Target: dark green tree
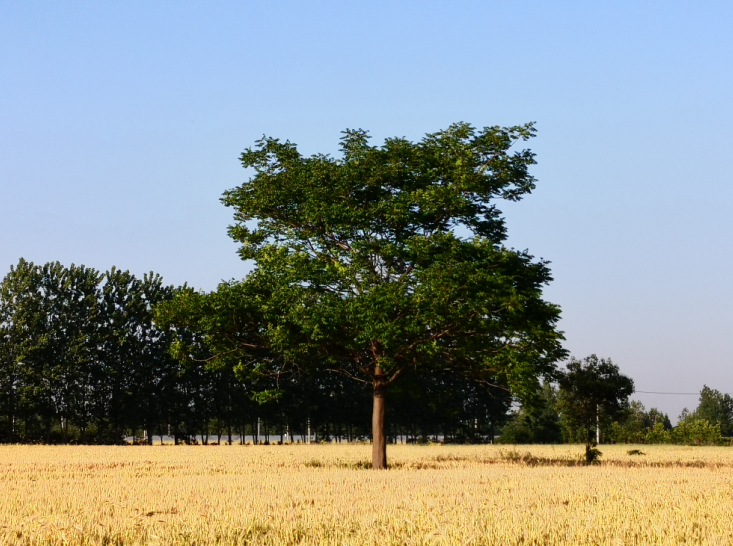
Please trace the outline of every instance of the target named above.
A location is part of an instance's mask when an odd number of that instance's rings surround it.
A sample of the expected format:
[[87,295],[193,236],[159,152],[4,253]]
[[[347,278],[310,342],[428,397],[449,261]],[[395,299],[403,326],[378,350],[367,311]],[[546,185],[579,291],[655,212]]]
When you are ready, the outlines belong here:
[[626,411],[629,406],[628,398],[634,391],[634,384],[632,379],[620,373],[619,367],[609,359],[598,358],[595,354],[581,360],[573,359],[567,364],[565,372],[559,378],[560,393],[558,406],[563,418],[571,427],[582,429],[586,440],[586,462],[592,462],[596,453],[595,449],[594,432],[601,426],[607,426]]
[[28,386],[34,400],[34,412],[45,424],[47,442],[52,425],[58,421],[62,438],[68,441],[70,426],[79,431],[82,441],[86,438],[87,427],[91,419],[91,396],[98,378],[95,373],[96,361],[96,339],[97,291],[101,276],[97,271],[81,266],[64,267],[56,261],[36,268],[36,273],[39,277],[39,288],[22,293],[17,293],[13,296],[30,308],[38,309],[43,318],[33,336],[37,341],[33,351],[24,362],[30,382]]
[[165,412],[168,376],[173,373],[176,365],[169,351],[173,333],[156,325],[153,319],[153,306],[172,298],[174,291],[173,287],[164,285],[161,276],[150,272],[140,279],[138,285],[138,302],[135,309],[136,319],[134,334],[137,350],[134,354],[135,362],[130,366],[134,397],[136,401],[136,425],[144,431],[147,443],[152,444],[154,432],[161,428]]
[[100,339],[99,344],[100,364],[105,380],[100,386],[97,399],[98,433],[98,441],[105,443],[122,443],[126,435],[131,416],[137,416],[132,370],[137,366],[140,345],[137,335],[137,331],[144,305],[141,298],[140,282],[130,272],[113,268],[106,273],[100,296],[101,313],[100,318]]
[[[198,309],[225,309],[219,293],[213,306],[190,294],[179,305],[207,325],[215,353],[234,360],[240,368],[275,374],[291,368],[309,371],[329,370],[371,385],[373,402],[372,429],[374,468],[386,468],[385,399],[388,386],[404,374],[430,374],[446,370],[478,380],[508,386],[518,397],[531,397],[539,390],[539,377],[553,374],[556,360],[564,355],[556,326],[560,308],[542,300],[542,288],[552,279],[546,263],[505,247],[506,227],[495,200],[516,201],[533,189],[535,180],[527,170],[536,161],[529,150],[510,151],[514,145],[535,135],[532,125],[477,130],[462,122],[414,143],[402,138],[388,139],[382,147],[370,146],[365,131],[346,131],[341,142],[341,159],[324,155],[302,156],[293,144],[266,137],[241,155],[242,164],[255,173],[245,184],[225,193],[223,202],[234,209],[236,223],[229,233],[240,244],[240,257],[254,261],[255,269],[243,282],[219,287],[237,300],[238,318],[217,311],[209,318]],[[165,310],[174,321],[181,315],[174,304]]]
[[[33,440],[31,432],[39,403],[38,390],[34,386],[39,382],[38,367],[41,362],[40,355],[47,342],[46,330],[47,324],[42,302],[42,276],[39,268],[32,263],[21,259],[16,266],[11,266],[10,272],[5,276],[0,284],[0,405],[2,409],[0,435],[0,439],[9,442]],[[22,433],[17,425],[22,422],[24,425]]]
[[44,271],[51,270],[55,273],[48,276],[47,296],[49,316],[52,321],[52,341],[54,349],[54,358],[49,362],[54,364],[53,376],[58,390],[57,407],[64,423],[63,435],[68,438],[69,425],[74,425],[79,432],[79,442],[87,443],[87,431],[93,419],[94,393],[105,377],[100,373],[99,355],[96,349],[98,343],[99,287],[104,276],[94,269],[72,264],[68,269],[57,262],[44,266]]

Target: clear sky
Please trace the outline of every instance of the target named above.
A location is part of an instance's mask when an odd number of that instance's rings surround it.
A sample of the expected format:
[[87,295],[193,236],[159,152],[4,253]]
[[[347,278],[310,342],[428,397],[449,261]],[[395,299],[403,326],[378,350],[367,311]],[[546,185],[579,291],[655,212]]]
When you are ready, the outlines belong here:
[[[628,1],[600,2],[531,1],[193,2],[8,0],[0,3],[0,275],[21,257],[40,263],[55,260],[106,269],[113,265],[141,274],[154,269],[169,282],[212,290],[221,279],[240,278],[247,272],[225,232],[232,213],[218,202],[221,193],[247,180],[237,155],[264,134],[292,140],[306,153],[337,152],[339,132],[346,128],[368,128],[378,143],[386,136],[420,137],[459,120],[482,126],[536,122],[540,135],[529,144],[538,155],[537,190],[520,203],[506,207],[511,245],[551,261],[555,280],[545,295],[562,307],[568,349],[578,358],[593,353],[614,359],[642,391],[697,392],[704,385],[733,393],[731,252],[733,187],[730,164],[733,136],[733,2]],[[683,406],[696,407],[697,397],[637,394],[635,398],[669,412],[674,421]]]

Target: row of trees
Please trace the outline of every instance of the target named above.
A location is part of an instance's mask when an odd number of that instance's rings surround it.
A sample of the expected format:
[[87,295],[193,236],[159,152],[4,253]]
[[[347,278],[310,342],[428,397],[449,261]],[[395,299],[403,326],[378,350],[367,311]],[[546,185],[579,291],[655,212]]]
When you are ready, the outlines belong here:
[[[205,364],[211,354],[195,333],[171,327],[161,328],[154,322],[154,307],[189,289],[164,285],[160,277],[152,273],[141,278],[115,268],[103,273],[89,268],[49,263],[41,266],[22,260],[3,278],[0,288],[0,442],[122,443],[129,435],[152,444],[154,436],[171,435],[178,441],[208,443],[211,436],[231,442],[233,436],[255,435],[258,428],[264,441],[272,435],[304,438],[310,424],[314,440],[328,438],[351,440],[371,438],[368,389],[342,375],[324,372],[309,374],[249,374],[233,365]],[[484,441],[494,436],[505,420],[511,397],[505,389],[496,392],[481,384],[448,372],[412,378],[392,390],[387,433],[391,440],[422,441],[439,436],[450,441]],[[197,359],[175,358],[175,347],[185,343],[188,350],[196,350]]]
[[142,427],[151,431],[163,421],[164,401],[174,399],[177,386],[170,382],[168,371],[174,363],[167,351],[168,333],[153,326],[151,311],[153,305],[173,296],[173,288],[164,286],[159,276],[151,274],[139,280],[128,272],[113,269],[104,273],[82,266],[65,267],[56,262],[39,266],[21,259],[3,280],[0,289],[0,437],[5,441],[110,441],[123,435],[130,425]]
[[[588,433],[598,436],[590,439],[605,443],[717,445],[725,442],[725,438],[733,435],[733,404],[730,396],[705,386],[701,389],[698,408],[691,412],[685,409],[679,417],[677,425],[673,426],[668,416],[654,407],[647,411],[641,402],[633,401],[621,405],[614,415],[609,415],[601,409],[596,420],[591,410],[587,423],[579,425],[578,418],[573,418],[568,391],[550,384],[544,384],[542,392],[542,402],[534,407],[523,407],[514,412],[502,430],[501,436],[496,440],[500,443],[518,444],[527,443],[565,443],[588,442]],[[589,357],[586,362],[596,359]]]
[[[165,286],[158,275],[150,274],[140,279],[114,268],[104,274],[88,268],[49,263],[39,267],[22,259],[0,283],[0,440],[7,442],[55,442],[120,443],[129,434],[151,444],[154,436],[171,435],[178,441],[208,443],[212,435],[219,442],[260,432],[266,442],[271,434],[304,440],[309,427],[315,439],[369,440],[368,389],[340,374],[274,375],[241,374],[234,366],[208,367],[187,358],[173,358],[176,346],[198,347],[198,360],[207,361],[207,346],[189,332],[155,326],[153,307],[188,289]],[[501,430],[500,443],[553,443],[584,442],[590,447],[596,439],[616,443],[661,443],[710,444],[733,434],[733,401],[730,396],[704,386],[698,407],[692,413],[685,408],[675,428],[666,415],[653,408],[647,412],[640,402],[627,403],[634,386],[611,361],[592,356],[580,361],[572,360],[556,385],[544,383],[539,396],[509,415],[512,399],[507,389],[497,389],[449,372],[408,376],[390,392],[387,434],[388,440],[478,442],[491,441]]]
[[714,445],[724,443],[733,435],[733,399],[728,395],[704,385],[700,392],[698,406],[694,411],[684,409],[678,418],[677,424],[673,427],[668,417],[654,408],[647,412],[640,402],[632,402],[622,421],[613,424],[608,433],[609,441],[629,443],[670,443],[688,445]]
[[[198,360],[207,361],[207,346],[188,331],[155,326],[153,307],[188,289],[165,286],[159,276],[150,273],[141,279],[114,268],[104,273],[87,268],[50,263],[40,266],[21,260],[0,283],[0,440],[7,442],[55,442],[120,443],[129,434],[152,444],[153,436],[172,435],[178,441],[232,441],[232,436],[255,435],[258,428],[267,442],[271,434],[304,439],[309,426],[316,439],[369,440],[368,389],[340,374],[283,375],[243,374],[234,366],[207,367],[190,359],[173,358],[173,348],[185,341],[189,350],[197,346]],[[647,412],[640,402],[627,403],[634,386],[611,361],[592,356],[580,361],[572,360],[556,385],[545,382],[539,396],[511,415],[507,414],[512,399],[507,389],[494,389],[451,372],[408,376],[390,392],[387,433],[388,440],[480,442],[491,441],[500,430],[500,443],[550,443],[585,442],[590,448],[596,439],[614,443],[658,443],[711,444],[733,434],[733,399],[705,385],[695,411],[684,410],[675,428],[666,415],[653,408]]]

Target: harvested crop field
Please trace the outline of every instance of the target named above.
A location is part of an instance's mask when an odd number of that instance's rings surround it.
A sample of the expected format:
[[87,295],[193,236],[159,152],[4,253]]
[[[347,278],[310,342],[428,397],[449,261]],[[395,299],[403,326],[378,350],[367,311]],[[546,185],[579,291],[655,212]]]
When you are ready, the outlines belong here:
[[[599,465],[587,467],[578,464],[582,446],[389,446],[390,471],[373,471],[365,468],[372,447],[367,445],[296,445],[288,446],[156,446],[150,447],[0,446],[0,544],[355,544],[443,544],[447,545],[514,544],[733,544],[733,447],[600,446],[604,454]],[[643,454],[628,455],[630,449],[642,450]]]

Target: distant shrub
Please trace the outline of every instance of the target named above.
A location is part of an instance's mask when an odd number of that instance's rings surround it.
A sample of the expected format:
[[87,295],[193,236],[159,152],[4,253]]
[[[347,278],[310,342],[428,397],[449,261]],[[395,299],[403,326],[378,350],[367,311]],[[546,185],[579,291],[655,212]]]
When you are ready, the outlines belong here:
[[722,437],[719,423],[713,424],[704,419],[688,422],[682,421],[672,430],[670,435],[673,443],[685,445],[718,445],[722,443]]
[[651,444],[668,444],[672,442],[671,433],[669,430],[666,430],[664,424],[659,422],[654,424],[654,425],[646,434],[644,443]]

